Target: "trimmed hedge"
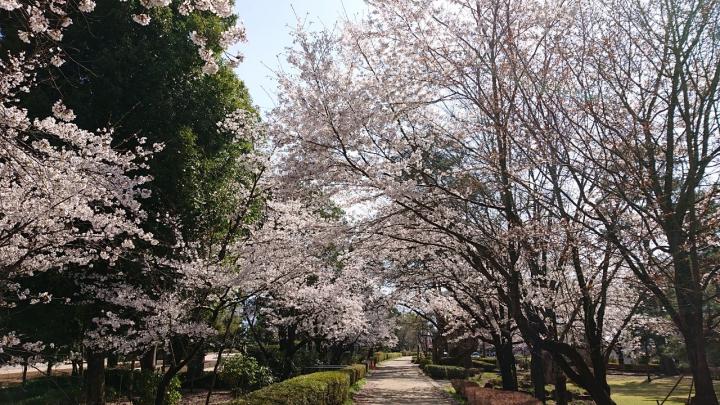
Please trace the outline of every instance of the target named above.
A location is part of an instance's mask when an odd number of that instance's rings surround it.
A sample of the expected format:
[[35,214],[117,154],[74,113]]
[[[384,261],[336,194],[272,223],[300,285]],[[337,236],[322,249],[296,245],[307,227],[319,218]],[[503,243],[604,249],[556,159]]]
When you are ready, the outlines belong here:
[[468,369],[461,367],[437,365],[429,364],[424,367],[424,371],[433,379],[463,379],[469,376],[470,374]]
[[477,360],[473,359],[472,361],[473,367],[482,369],[484,371],[488,372],[497,370],[497,366],[495,362],[490,362],[482,360]]
[[363,364],[353,364],[340,371],[347,373],[350,378],[350,385],[352,385],[366,376],[367,372],[367,367]]
[[374,355],[374,359],[375,363],[379,363],[383,361],[392,359],[397,358],[402,356],[402,352],[375,352]]
[[341,405],[349,399],[349,387],[366,376],[367,370],[364,364],[354,364],[341,370],[320,372],[303,375],[273,384],[251,393],[242,398],[232,402],[232,405]]

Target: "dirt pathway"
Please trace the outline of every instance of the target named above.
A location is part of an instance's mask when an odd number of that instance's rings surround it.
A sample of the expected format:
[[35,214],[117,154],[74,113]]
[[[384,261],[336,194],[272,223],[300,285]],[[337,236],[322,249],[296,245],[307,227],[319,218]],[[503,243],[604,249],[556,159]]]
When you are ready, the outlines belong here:
[[358,405],[392,404],[401,405],[407,404],[418,405],[452,405],[457,404],[441,389],[441,385],[424,375],[416,365],[411,363],[411,357],[404,357],[387,361],[380,364],[367,379],[367,382],[360,392],[354,398]]

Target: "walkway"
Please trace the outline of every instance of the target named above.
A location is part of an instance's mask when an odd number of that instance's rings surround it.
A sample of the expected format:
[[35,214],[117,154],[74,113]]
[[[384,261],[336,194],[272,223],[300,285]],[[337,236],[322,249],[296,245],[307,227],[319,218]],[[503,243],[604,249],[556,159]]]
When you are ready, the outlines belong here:
[[362,390],[353,398],[358,405],[395,404],[400,405],[451,405],[456,403],[448,395],[442,391],[440,385],[423,374],[417,365],[411,363],[411,357],[403,357],[386,361],[379,364],[377,369],[373,370]]

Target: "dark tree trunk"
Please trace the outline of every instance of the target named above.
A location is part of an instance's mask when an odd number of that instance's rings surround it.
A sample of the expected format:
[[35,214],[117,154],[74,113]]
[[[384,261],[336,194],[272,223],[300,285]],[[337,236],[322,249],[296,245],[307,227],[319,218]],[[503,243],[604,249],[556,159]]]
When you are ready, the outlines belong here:
[[203,376],[204,366],[204,361],[206,353],[205,350],[199,350],[197,354],[191,358],[187,365],[187,369],[186,380],[190,382],[190,387],[191,391],[194,390],[195,382],[198,379]]
[[555,397],[556,405],[568,405],[568,395],[566,383],[566,378],[562,372],[557,372],[556,370],[555,377]]
[[511,342],[499,343],[495,347],[496,357],[502,381],[503,390],[518,391],[516,363]]
[[545,403],[546,399],[545,388],[545,369],[542,354],[542,349],[535,347],[531,349],[531,362],[530,366],[531,370],[531,379],[533,384],[534,394],[535,397],[542,402]]
[[103,355],[89,351],[87,355],[87,369],[85,374],[86,396],[87,405],[104,405],[105,403],[104,393],[105,389],[105,359]]
[[674,291],[677,297],[678,311],[680,327],[686,346],[688,360],[693,376],[696,393],[693,403],[705,405],[718,405],[718,400],[716,396],[707,360],[705,341],[703,302],[703,289],[701,285],[700,265],[696,255],[686,251],[684,246],[689,242],[681,230],[681,226],[673,222],[668,227],[668,240],[671,252],[673,252],[673,260],[675,280]]
[[[706,356],[705,342],[704,335],[700,332],[696,332],[696,334],[685,338],[689,362],[693,376],[695,388],[695,395],[691,403],[694,405],[717,405],[718,401],[715,392]],[[699,328],[695,328],[692,324],[692,329],[702,329],[702,323]]]
[[114,368],[118,366],[119,359],[117,354],[113,353],[114,354],[109,354],[107,358],[107,368]]
[[143,372],[155,372],[156,358],[157,351],[155,347],[151,347],[140,359],[140,367]]

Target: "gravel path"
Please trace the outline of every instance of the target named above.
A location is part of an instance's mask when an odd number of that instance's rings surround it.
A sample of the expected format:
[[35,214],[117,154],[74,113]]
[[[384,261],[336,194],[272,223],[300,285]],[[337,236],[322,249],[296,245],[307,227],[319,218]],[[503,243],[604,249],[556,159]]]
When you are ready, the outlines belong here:
[[402,357],[397,359],[386,361],[380,364],[377,369],[372,371],[361,391],[353,398],[358,405],[392,404],[399,405],[407,404],[418,405],[452,405],[457,404],[442,389],[441,385],[424,375],[417,365],[411,363],[411,357]]

